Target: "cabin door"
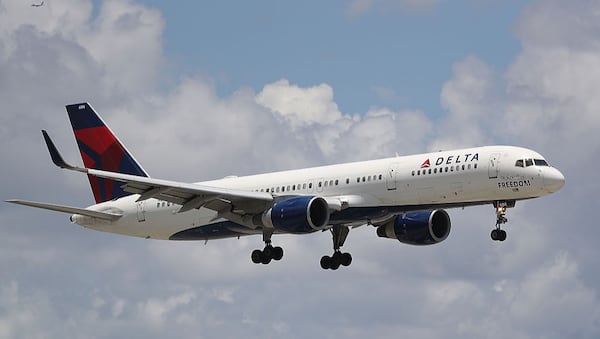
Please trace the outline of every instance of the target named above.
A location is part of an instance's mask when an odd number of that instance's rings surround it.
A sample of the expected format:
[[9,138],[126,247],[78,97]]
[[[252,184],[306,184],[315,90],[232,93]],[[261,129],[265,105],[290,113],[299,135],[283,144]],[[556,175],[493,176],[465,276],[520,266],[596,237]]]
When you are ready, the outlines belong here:
[[499,169],[500,153],[494,153],[490,155],[488,170],[488,173],[489,179],[494,179],[498,177]]

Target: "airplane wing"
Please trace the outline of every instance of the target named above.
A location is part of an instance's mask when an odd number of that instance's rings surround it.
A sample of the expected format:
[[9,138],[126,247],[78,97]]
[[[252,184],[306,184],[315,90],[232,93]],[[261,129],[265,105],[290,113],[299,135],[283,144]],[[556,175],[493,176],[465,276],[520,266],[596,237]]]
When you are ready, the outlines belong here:
[[238,210],[237,214],[243,214],[263,211],[274,200],[270,194],[262,192],[255,192],[222,188],[164,180],[92,169],[87,169],[86,173],[94,176],[116,180],[125,183],[122,187],[124,191],[132,193],[140,194],[138,201],[146,200],[152,198],[173,202],[182,206],[179,212],[184,212],[193,209],[203,207],[219,211],[228,205],[233,207]]
[[62,157],[46,131],[42,131],[47,146],[54,164],[62,168],[82,172],[94,176],[123,182],[122,190],[131,193],[140,194],[138,201],[154,198],[182,205],[179,212],[183,212],[193,209],[203,207],[220,212],[232,212],[239,215],[262,212],[273,202],[273,196],[268,193],[221,188],[152,178],[73,166],[67,163]]
[[37,202],[23,200],[11,199],[10,200],[6,200],[6,202],[39,208],[60,212],[67,213],[83,215],[100,219],[114,221],[122,216],[119,214],[104,212],[81,208]]

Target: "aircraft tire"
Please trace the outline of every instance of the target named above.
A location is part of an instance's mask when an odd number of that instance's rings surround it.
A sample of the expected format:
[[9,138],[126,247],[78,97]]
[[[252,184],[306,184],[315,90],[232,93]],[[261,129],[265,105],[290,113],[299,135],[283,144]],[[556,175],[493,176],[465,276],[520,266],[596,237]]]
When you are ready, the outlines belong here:
[[253,263],[257,264],[261,263],[263,258],[263,254],[261,250],[257,249],[252,252],[251,257]]
[[323,256],[320,261],[321,268],[326,270],[331,268],[332,262],[332,258],[328,256]]
[[282,247],[281,247],[278,246],[273,248],[272,258],[277,261],[281,260],[283,256],[284,252]]
[[501,241],[501,242],[506,240],[507,236],[507,234],[505,230],[501,230],[500,229],[499,234],[498,240]]
[[346,252],[341,255],[341,265],[348,267],[352,262],[352,257],[350,253]]

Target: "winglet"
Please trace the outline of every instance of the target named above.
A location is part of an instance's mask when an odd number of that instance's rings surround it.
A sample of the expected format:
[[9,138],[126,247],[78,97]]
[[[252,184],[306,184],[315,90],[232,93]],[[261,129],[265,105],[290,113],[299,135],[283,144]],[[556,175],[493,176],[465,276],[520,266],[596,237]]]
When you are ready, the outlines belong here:
[[42,130],[42,133],[53,163],[59,167],[64,169],[75,170],[83,172],[87,172],[86,169],[73,166],[67,163],[63,158],[48,134],[45,130]]

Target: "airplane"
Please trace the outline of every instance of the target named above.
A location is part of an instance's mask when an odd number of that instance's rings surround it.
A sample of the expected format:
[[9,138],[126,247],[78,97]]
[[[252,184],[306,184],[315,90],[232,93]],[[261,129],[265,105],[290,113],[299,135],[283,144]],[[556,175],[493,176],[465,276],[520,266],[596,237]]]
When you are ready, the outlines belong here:
[[393,239],[412,245],[432,245],[445,240],[451,231],[451,220],[445,209],[491,204],[496,210],[496,224],[490,233],[494,241],[504,241],[508,235],[502,227],[507,221],[507,209],[515,206],[516,202],[548,195],[561,189],[566,181],[563,174],[547,162],[542,155],[530,149],[512,146],[488,146],[395,157],[238,177],[228,176],[222,179],[191,183],[151,178],[88,102],[65,106],[67,111],[85,167],[74,166],[65,161],[47,132],[42,130],[43,137],[54,164],[63,169],[87,174],[97,204],[83,208],[12,199],[7,202],[71,214],[70,222],[95,230],[151,239],[184,240],[209,240],[261,234],[265,247],[251,252],[251,262],[265,264],[283,259],[283,248],[271,245],[273,234],[307,234],[328,230],[332,235],[333,255],[324,255],[320,261],[321,268],[334,270],[352,263],[351,253],[341,251],[350,229],[365,225],[375,226],[378,237]]

